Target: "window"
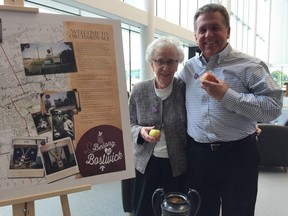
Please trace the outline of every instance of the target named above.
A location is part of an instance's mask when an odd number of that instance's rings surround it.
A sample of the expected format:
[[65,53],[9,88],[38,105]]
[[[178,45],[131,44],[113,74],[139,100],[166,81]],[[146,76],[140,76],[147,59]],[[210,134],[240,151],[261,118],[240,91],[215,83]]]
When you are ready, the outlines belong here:
[[[231,29],[230,42],[232,47],[251,55],[259,58],[271,64],[283,65],[284,69],[288,63],[288,28],[286,24],[288,17],[288,4],[287,0],[280,0],[276,1],[268,0],[193,0],[155,0],[155,15],[161,18],[180,26],[194,31],[194,26],[193,19],[195,11],[200,7],[208,3],[221,3],[225,5],[230,1],[231,7]],[[123,28],[123,40],[125,68],[127,79],[127,87],[130,91],[132,84],[140,80],[139,75],[141,61],[145,61],[145,57],[141,57],[140,49],[141,39],[139,29],[135,31],[129,24],[127,28]],[[66,14],[91,17],[102,17],[95,13],[80,9],[74,1],[66,1],[62,4],[57,0],[25,0],[25,5],[29,7],[35,7],[39,8],[40,12]],[[143,10],[146,0],[118,0]],[[4,0],[0,0],[3,5]],[[269,15],[271,11],[271,21]],[[270,22],[271,29],[268,28]],[[283,69],[284,73],[288,72]]]
[[146,57],[141,57],[140,48],[140,32],[139,34],[140,29],[135,27],[124,24],[122,24],[123,49],[124,51],[125,73],[126,77],[127,91],[131,91],[132,86],[136,83],[140,81],[140,72],[141,62]]

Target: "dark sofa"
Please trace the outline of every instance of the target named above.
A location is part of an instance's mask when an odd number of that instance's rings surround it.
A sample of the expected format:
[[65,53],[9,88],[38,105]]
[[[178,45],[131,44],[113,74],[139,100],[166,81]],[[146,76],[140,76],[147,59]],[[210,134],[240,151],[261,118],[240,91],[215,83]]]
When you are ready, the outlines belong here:
[[273,124],[267,123],[259,123],[258,125],[259,127],[262,131],[259,137],[258,138],[258,147],[260,155],[260,166],[265,167],[283,167],[287,173],[288,163],[288,127],[284,125]]

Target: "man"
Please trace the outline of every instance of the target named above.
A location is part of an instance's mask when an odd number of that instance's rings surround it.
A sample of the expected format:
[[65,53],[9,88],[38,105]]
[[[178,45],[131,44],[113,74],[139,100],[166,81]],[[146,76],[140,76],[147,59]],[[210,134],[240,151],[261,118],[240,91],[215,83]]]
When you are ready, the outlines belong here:
[[[274,82],[269,74],[269,70],[264,62],[240,52],[233,50],[228,42],[230,35],[230,27],[229,14],[221,4],[207,4],[199,9],[194,16],[194,27],[195,37],[201,52],[200,56],[196,56],[189,60],[178,74],[186,84],[186,103],[189,139],[188,146],[188,157],[189,187],[196,189],[200,194],[202,201],[199,216],[218,216],[222,204],[222,216],[253,216],[254,212],[257,193],[259,156],[256,144],[256,122],[265,122],[273,120],[280,115],[282,107],[282,91]],[[213,81],[203,80],[201,76],[208,71],[217,78]]]

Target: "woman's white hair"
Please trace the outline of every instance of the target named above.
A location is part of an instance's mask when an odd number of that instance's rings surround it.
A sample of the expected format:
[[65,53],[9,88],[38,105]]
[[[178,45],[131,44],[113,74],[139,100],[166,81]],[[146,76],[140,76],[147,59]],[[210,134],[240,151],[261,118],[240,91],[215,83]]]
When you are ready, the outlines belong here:
[[146,50],[146,61],[150,63],[152,63],[154,54],[155,52],[156,51],[163,47],[169,45],[167,46],[175,47],[177,52],[178,57],[178,61],[179,63],[183,62],[184,58],[183,46],[178,38],[171,36],[164,36],[154,40],[153,42],[149,44]]

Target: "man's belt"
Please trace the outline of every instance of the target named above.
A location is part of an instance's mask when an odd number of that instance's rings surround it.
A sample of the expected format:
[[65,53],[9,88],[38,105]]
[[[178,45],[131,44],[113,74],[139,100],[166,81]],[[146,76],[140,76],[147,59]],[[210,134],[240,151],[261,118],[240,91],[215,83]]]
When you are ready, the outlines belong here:
[[256,133],[254,133],[242,139],[234,141],[221,142],[209,143],[201,143],[197,142],[193,139],[192,138],[192,142],[198,145],[208,149],[212,151],[219,152],[219,151],[223,151],[231,149],[236,146],[242,143],[249,142],[256,139]]

